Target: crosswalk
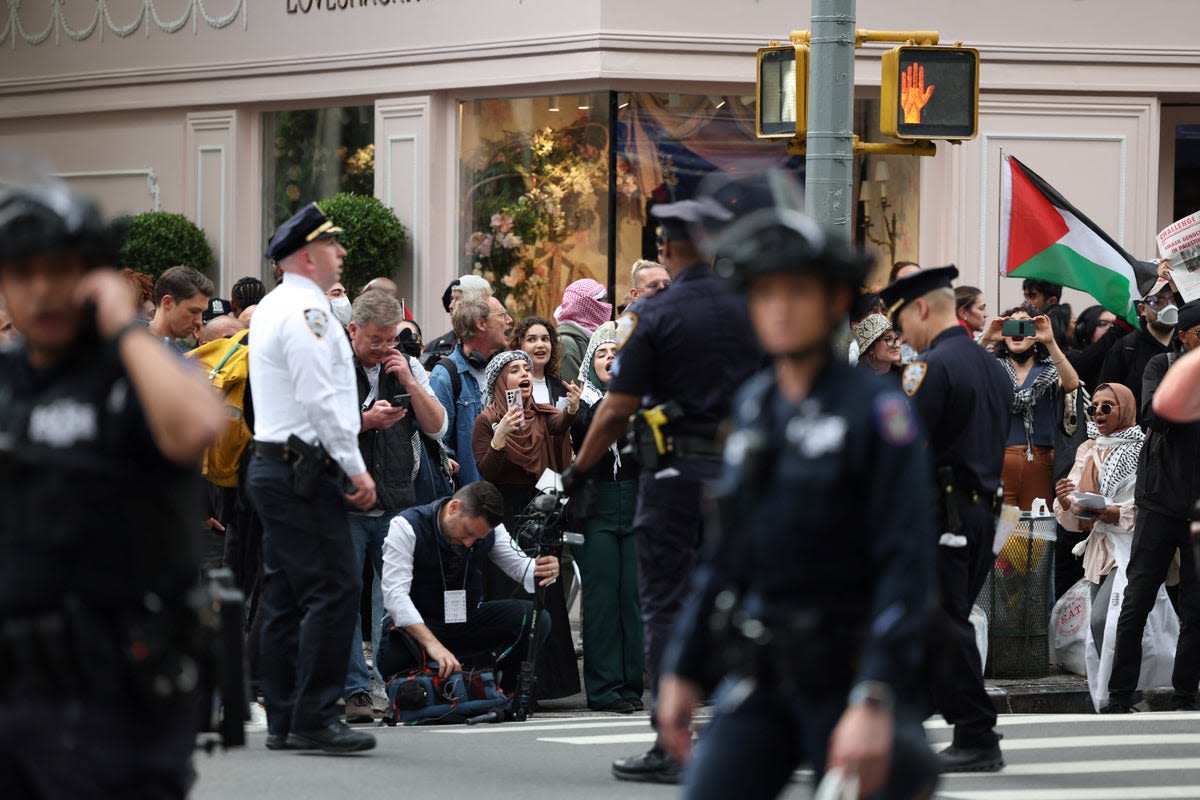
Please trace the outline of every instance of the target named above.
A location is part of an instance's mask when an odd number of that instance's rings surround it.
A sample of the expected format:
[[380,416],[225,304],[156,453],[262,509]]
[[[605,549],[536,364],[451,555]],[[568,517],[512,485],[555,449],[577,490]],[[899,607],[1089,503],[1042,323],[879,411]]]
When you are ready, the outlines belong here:
[[[1079,715],[1004,715],[999,724],[1007,767],[998,773],[945,775],[936,797],[949,800],[1200,800],[1200,713],[1145,713],[1119,716]],[[536,741],[541,748],[558,748],[565,759],[588,753],[631,753],[648,746],[655,740],[644,715],[614,718],[593,716],[537,717],[527,722],[492,726],[443,728],[438,733],[448,736],[513,737]],[[944,721],[932,720],[925,726],[932,747],[937,750],[949,743],[952,733]],[[812,776],[801,770],[785,798],[810,797]]]

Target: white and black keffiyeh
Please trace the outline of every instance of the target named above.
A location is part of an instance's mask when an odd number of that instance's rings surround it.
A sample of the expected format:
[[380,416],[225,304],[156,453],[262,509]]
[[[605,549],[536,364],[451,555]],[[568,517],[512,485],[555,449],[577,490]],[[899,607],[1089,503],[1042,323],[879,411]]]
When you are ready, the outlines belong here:
[[1027,442],[1027,460],[1032,462],[1034,457],[1032,440],[1034,423],[1033,410],[1040,397],[1059,383],[1059,374],[1049,358],[1039,362],[1044,367],[1030,386],[1020,388],[1012,362],[1007,358],[1002,358],[1001,362],[1006,370],[1014,387],[1014,397],[1011,409],[1013,413],[1022,415]]

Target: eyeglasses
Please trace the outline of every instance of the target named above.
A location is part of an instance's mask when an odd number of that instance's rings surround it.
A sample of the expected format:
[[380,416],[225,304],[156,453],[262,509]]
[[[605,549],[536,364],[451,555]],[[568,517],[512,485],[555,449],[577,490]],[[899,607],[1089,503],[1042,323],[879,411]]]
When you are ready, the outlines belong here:
[[1143,301],[1146,305],[1155,310],[1159,310],[1172,302],[1172,297],[1160,294],[1156,294],[1147,298]]
[[880,339],[888,348],[898,346],[900,342],[900,338],[898,336],[889,334],[884,336]]
[[389,339],[367,338],[366,343],[371,350],[383,350],[392,348],[396,346],[397,342],[395,338]]
[[1095,417],[1098,412],[1107,416],[1113,412],[1113,410],[1121,407],[1117,404],[1106,402],[1102,402],[1099,406],[1092,404],[1086,407],[1086,413],[1091,417]]
[[671,287],[671,280],[655,280],[649,282],[645,285],[644,290],[659,291]]

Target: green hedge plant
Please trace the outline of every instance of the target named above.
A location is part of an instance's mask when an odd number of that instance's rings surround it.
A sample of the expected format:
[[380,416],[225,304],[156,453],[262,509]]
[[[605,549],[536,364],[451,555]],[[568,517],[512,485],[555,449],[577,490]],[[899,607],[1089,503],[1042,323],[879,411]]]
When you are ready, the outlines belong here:
[[182,214],[160,211],[153,211],[124,218],[117,223],[124,231],[124,240],[120,253],[123,264],[156,280],[168,268],[178,265],[189,266],[210,275],[214,257],[203,230]]
[[407,230],[390,208],[373,196],[347,193],[340,193],[317,203],[333,224],[345,229],[340,239],[347,252],[344,262],[342,282],[353,297],[357,295],[365,284],[375,277],[395,278],[408,237]]

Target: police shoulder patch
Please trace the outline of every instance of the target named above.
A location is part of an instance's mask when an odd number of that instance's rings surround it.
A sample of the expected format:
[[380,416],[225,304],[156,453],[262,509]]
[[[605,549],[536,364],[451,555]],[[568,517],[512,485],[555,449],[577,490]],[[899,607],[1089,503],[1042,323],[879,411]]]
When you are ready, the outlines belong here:
[[616,346],[618,351],[622,349],[632,335],[638,323],[638,317],[637,313],[630,311],[626,311],[616,320],[615,339]]
[[319,309],[305,309],[304,314],[305,322],[316,338],[322,339],[329,329],[328,315],[323,311]]
[[877,428],[881,439],[886,443],[893,446],[903,446],[911,443],[916,437],[917,429],[908,402],[898,394],[890,392],[878,396],[873,404]]
[[928,365],[923,361],[914,361],[906,366],[902,374],[901,386],[906,395],[910,397],[914,396],[920,387],[928,372]]

